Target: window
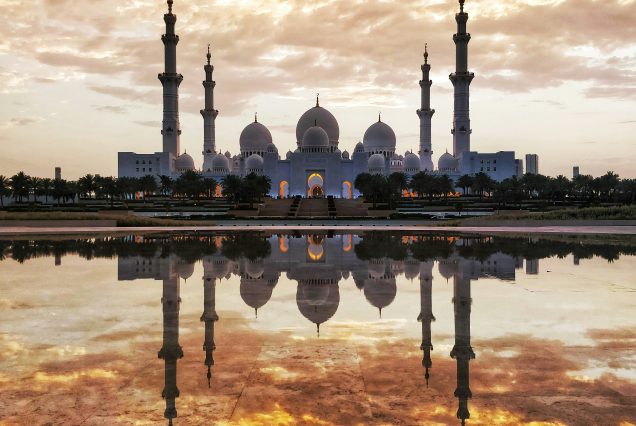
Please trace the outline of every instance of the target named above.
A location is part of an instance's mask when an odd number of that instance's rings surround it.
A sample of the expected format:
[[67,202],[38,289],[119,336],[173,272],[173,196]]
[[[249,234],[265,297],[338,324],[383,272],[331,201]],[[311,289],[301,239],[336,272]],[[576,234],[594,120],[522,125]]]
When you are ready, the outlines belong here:
[[136,164],[139,164],[139,160],[138,161],[137,159]]
[[152,165],[152,160],[149,160],[149,164]]
[[146,170],[146,168],[143,168],[143,172],[147,171]]
[[138,168],[136,168],[136,170],[138,173],[140,169]]
[[497,169],[498,168],[494,167],[494,171],[497,171]]
[[493,163],[496,164],[497,162],[497,160],[494,160]]
[[484,162],[484,160],[481,160],[481,164],[485,163]]
[[149,172],[152,172],[154,170],[151,168],[149,168]]
[[489,166],[487,169],[487,170],[489,173],[491,169],[490,168]]
[[482,168],[481,166],[481,172],[485,171],[484,170],[483,166]]

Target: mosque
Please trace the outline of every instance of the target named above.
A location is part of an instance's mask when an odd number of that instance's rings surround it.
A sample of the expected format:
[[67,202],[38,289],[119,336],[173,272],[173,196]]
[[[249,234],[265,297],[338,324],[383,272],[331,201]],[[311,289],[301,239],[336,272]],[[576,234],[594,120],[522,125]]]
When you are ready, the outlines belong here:
[[[464,10],[464,0],[460,0],[460,11],[456,14],[457,32],[453,37],[456,48],[456,71],[449,76],[454,88],[453,153],[443,153],[434,168],[431,134],[432,120],[435,110],[431,109],[430,88],[431,88],[429,54],[425,48],[421,82],[421,107],[417,111],[420,124],[420,140],[418,154],[408,150],[402,155],[397,151],[396,135],[392,128],[380,118],[365,131],[363,140],[350,151],[341,149],[339,125],[335,117],[321,105],[318,96],[315,104],[300,117],[296,127],[296,149],[281,156],[267,127],[258,121],[258,117],[243,130],[239,139],[240,152],[236,154],[216,152],[215,124],[219,111],[215,108],[213,70],[209,47],[205,67],[205,105],[201,112],[204,121],[203,164],[199,172],[220,182],[228,174],[243,176],[252,173],[268,176],[272,183],[271,197],[303,196],[308,197],[332,197],[352,198],[359,195],[352,184],[360,173],[389,174],[400,171],[411,177],[420,171],[451,176],[455,181],[462,175],[484,172],[497,181],[523,174],[523,161],[515,158],[515,152],[480,153],[471,149],[471,129],[469,111],[469,87],[475,75],[468,70],[468,44],[471,38],[467,30],[468,15]],[[163,122],[162,126],[163,150],[152,154],[140,154],[132,152],[119,152],[118,157],[119,177],[168,176],[176,178],[186,171],[196,170],[194,158],[180,149],[179,87],[184,77],[177,72],[176,48],[180,38],[175,32],[176,16],[173,12],[173,0],[168,0],[168,13],[164,15],[166,33],[162,37],[165,49],[165,72],[158,75],[163,87]]]

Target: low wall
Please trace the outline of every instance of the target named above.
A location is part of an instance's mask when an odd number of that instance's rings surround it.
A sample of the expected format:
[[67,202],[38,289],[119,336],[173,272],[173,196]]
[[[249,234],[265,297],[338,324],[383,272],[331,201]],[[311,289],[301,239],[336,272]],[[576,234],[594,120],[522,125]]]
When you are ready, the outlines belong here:
[[114,220],[0,220],[0,227],[41,227],[39,228],[48,227],[56,228],[71,227],[117,227],[117,222]]
[[636,226],[636,220],[498,220],[494,219],[488,220],[471,219],[461,222],[460,226],[495,227],[538,227],[561,226]]

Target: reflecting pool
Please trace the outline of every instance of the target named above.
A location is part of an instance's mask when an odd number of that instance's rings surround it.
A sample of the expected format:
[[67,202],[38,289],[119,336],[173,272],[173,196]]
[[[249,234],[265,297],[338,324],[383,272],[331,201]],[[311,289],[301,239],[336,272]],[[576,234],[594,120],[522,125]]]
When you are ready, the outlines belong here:
[[636,422],[636,242],[633,237],[555,236],[546,237],[431,234],[361,233],[274,234],[270,233],[158,233],[79,238],[29,237],[0,241],[0,424],[126,425],[130,424],[311,425],[547,424],[552,425],[627,425]]

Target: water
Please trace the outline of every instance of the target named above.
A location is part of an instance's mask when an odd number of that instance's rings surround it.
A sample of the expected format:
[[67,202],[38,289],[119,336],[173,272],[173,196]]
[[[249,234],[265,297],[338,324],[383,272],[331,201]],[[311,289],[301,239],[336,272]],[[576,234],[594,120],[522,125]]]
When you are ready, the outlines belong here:
[[409,235],[377,232],[363,234],[156,234],[64,239],[0,240],[0,424],[126,425],[131,424],[309,425],[354,424],[392,425],[443,424],[581,424],[626,425],[636,421],[636,242],[630,237],[560,237],[538,238],[429,234]]

